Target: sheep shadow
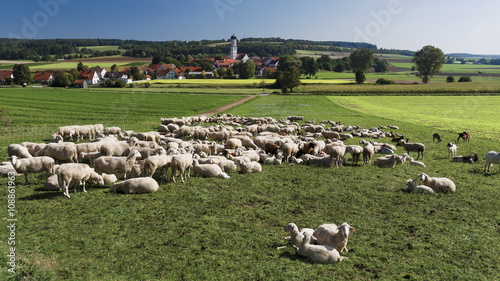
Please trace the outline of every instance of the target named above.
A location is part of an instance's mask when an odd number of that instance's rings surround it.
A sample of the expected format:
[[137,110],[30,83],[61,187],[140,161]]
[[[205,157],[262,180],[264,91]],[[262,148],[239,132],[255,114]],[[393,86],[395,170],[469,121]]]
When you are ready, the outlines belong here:
[[41,200],[45,200],[52,199],[56,197],[60,197],[64,195],[60,192],[52,191],[48,191],[50,192],[39,193],[30,195],[25,197],[19,198],[20,201],[26,201]]

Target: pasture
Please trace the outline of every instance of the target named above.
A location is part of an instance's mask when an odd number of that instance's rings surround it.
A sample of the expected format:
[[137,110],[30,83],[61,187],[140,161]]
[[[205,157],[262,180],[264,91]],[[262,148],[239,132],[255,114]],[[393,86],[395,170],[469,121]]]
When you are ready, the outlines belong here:
[[[32,186],[24,186],[21,177],[16,182],[16,252],[19,265],[17,279],[22,276],[40,280],[274,280],[363,279],[402,280],[495,280],[500,278],[500,244],[499,167],[495,166],[490,174],[483,173],[485,153],[491,150],[500,151],[498,140],[475,137],[468,143],[459,143],[459,153],[477,152],[480,156],[480,163],[471,165],[451,162],[447,158],[445,142],[456,141],[456,131],[440,129],[424,121],[415,123],[395,113],[381,116],[378,109],[371,113],[339,104],[337,98],[326,96],[291,96],[272,95],[257,97],[226,112],[244,116],[283,118],[290,115],[303,115],[306,120],[331,120],[367,128],[390,124],[400,126],[398,132],[411,139],[426,144],[425,169],[405,164],[392,169],[364,166],[353,167],[349,161],[345,167],[327,168],[297,165],[264,166],[261,174],[246,174],[230,173],[230,180],[191,178],[184,184],[163,181],[155,174],[161,189],[156,193],[144,195],[110,194],[107,188],[90,187],[87,194],[79,191],[68,199],[59,192],[36,191],[46,179],[43,175],[31,175]],[[14,107],[14,126],[39,125],[38,118],[58,125],[95,123],[108,117],[109,125],[120,126],[121,120],[137,124],[132,129],[146,131],[151,129],[135,119],[194,115],[240,98],[234,96],[115,92],[64,90],[37,91],[30,89],[10,90],[0,89],[2,103]],[[340,224],[345,221],[357,229],[349,237],[347,260],[335,265],[318,265],[298,256],[292,248],[277,250],[278,246],[285,245],[283,227],[293,221],[300,227],[316,227],[323,223]],[[415,179],[420,172],[454,180],[458,190],[452,194],[408,194],[401,191],[409,178]],[[0,248],[3,254],[7,252],[6,218],[0,223]],[[6,268],[7,256],[2,254],[0,276],[11,277]],[[433,120],[445,129],[450,119],[438,117]],[[445,139],[443,143],[432,142],[432,133],[439,133]],[[57,114],[57,110],[44,110],[52,107],[64,111],[75,110],[79,114]],[[436,111],[448,109],[445,102],[436,102]],[[5,188],[0,191],[0,197],[7,201],[7,192]],[[477,104],[487,105],[492,100],[478,99]],[[477,126],[488,125],[485,119],[477,119]],[[354,138],[346,144],[357,144],[360,138]],[[128,113],[120,117],[120,107]],[[465,102],[472,98],[454,97]],[[0,179],[2,186],[7,185],[7,179]],[[397,106],[405,106],[403,100]]]

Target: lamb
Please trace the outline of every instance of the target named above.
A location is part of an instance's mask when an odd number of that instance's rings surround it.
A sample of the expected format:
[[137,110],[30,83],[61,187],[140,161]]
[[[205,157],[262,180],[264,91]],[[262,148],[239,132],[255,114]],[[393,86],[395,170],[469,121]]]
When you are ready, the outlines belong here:
[[470,137],[471,137],[468,133],[464,131],[465,132],[459,133],[459,135],[457,139],[457,143],[460,139],[461,137],[464,141],[465,142],[470,142]]
[[263,164],[268,165],[280,165],[282,164],[282,160],[281,158],[277,158],[274,156],[270,157],[269,157],[265,159],[264,158]]
[[313,263],[334,263],[342,261],[344,259],[349,259],[346,257],[342,257],[337,249],[331,246],[323,245],[317,245],[311,244],[311,239],[317,238],[309,233],[305,232],[304,237],[300,246],[297,253],[301,256],[309,258]]
[[262,171],[262,167],[259,162],[253,161],[248,163],[241,160],[237,160],[236,163],[240,168],[242,174],[251,173],[261,173]]
[[409,158],[410,162],[409,160],[410,165],[424,167],[425,169],[426,165],[422,162],[418,161],[416,161],[411,157]]
[[363,156],[363,161],[365,166],[368,163],[371,167],[371,160],[374,154],[374,148],[372,144],[364,140],[361,140],[360,142],[364,147],[362,152]]
[[452,158],[453,163],[454,162],[467,163],[472,164],[477,162],[478,161],[478,157],[477,153],[472,154],[474,155],[466,156],[456,156]]
[[[290,239],[289,244],[293,247],[298,249],[301,245],[304,238],[304,233],[308,233],[313,236],[314,230],[315,229],[307,228],[302,228],[300,231],[295,223],[289,223],[284,229],[285,232],[290,232],[290,236],[288,237],[283,238],[286,239]],[[285,247],[280,247],[277,249],[283,248]]]
[[484,171],[485,173],[487,168],[487,172],[490,172],[490,167],[494,164],[500,164],[500,153],[498,153],[494,151],[489,151],[491,152],[486,153],[485,158],[485,163],[486,161],[485,167],[485,171]]
[[434,190],[431,188],[425,185],[418,185],[418,186],[414,184],[414,180],[412,179],[407,180],[407,182],[408,185],[406,189],[403,190],[409,192],[414,192],[426,194],[426,193],[429,194],[434,193]]
[[18,157],[19,158],[29,158],[33,157],[29,152],[29,150],[24,146],[20,144],[10,144],[7,149],[9,157],[11,157],[14,155]]
[[[60,189],[63,189],[63,194],[69,198],[70,198],[68,189],[70,184],[82,184],[84,192],[87,192],[85,188],[85,183],[88,181],[100,185],[104,185],[104,181],[102,177],[86,164],[76,163],[67,163],[59,166],[56,171],[57,176]],[[75,190],[76,193],[76,187]]]
[[456,188],[455,184],[450,179],[446,178],[442,178],[430,177],[424,173],[420,173],[422,174],[419,174],[420,179],[424,185],[428,186],[434,190],[434,192],[445,192],[443,193],[451,192],[455,192]]
[[334,247],[340,254],[344,249],[347,253],[349,251],[346,247],[348,240],[350,230],[355,231],[355,229],[345,222],[343,224],[337,227],[335,224],[325,224],[321,225],[315,230],[313,235],[317,238],[317,245],[326,245]]
[[121,192],[126,194],[130,194],[151,193],[156,192],[159,188],[158,183],[153,178],[147,177],[141,177],[139,178],[130,179],[117,183],[115,183],[110,187],[109,192]]
[[231,177],[224,172],[223,172],[221,168],[216,164],[199,164],[197,159],[193,160],[193,174],[196,176],[205,177],[203,178],[214,177],[224,178],[227,179]]
[[352,163],[353,165],[357,165],[359,158],[361,155],[363,151],[363,147],[362,147],[358,145],[349,145],[347,146],[346,147],[346,154],[348,151],[351,155],[352,159]]
[[437,138],[438,142],[439,142],[443,141],[442,140],[439,134],[435,133],[433,135],[433,143]]
[[408,143],[403,140],[400,140],[399,143],[400,144],[402,145],[407,152],[407,153],[412,152],[417,152],[417,161],[421,155],[423,160],[425,148],[424,144],[420,143]]
[[14,154],[11,158],[12,167],[13,166],[17,173],[21,174],[21,173],[25,175],[25,184],[27,185],[29,184],[28,177],[28,173],[39,173],[44,171],[52,175],[55,173],[54,167],[55,163],[54,159],[46,156],[19,159]]
[[133,149],[127,157],[103,156],[95,159],[94,164],[95,171],[99,174],[105,173],[108,174],[115,174],[118,178],[122,179],[126,178],[127,174],[132,168],[135,162],[136,158],[141,156],[139,152]]
[[458,147],[454,144],[450,142],[450,143],[447,144],[448,152],[448,158],[456,156],[457,150]]

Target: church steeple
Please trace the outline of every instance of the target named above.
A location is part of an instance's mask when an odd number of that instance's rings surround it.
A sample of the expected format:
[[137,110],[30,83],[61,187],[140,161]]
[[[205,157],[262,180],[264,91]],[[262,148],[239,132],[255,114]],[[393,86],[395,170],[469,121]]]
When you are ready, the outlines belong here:
[[231,45],[230,58],[234,60],[236,59],[238,55],[237,48],[237,39],[235,35],[233,34],[231,37]]

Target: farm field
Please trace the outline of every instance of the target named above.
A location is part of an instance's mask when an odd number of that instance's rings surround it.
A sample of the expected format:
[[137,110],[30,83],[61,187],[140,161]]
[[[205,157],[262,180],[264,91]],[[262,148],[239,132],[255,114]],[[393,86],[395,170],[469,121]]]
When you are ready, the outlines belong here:
[[[491,174],[483,173],[485,153],[491,150],[500,150],[498,141],[474,136],[470,143],[459,143],[459,155],[475,151],[480,155],[480,163],[471,165],[449,162],[445,142],[456,141],[456,131],[440,129],[424,120],[417,124],[396,114],[381,117],[379,109],[370,114],[338,104],[337,97],[299,95],[270,95],[257,97],[226,112],[244,116],[282,118],[291,115],[303,115],[306,120],[330,120],[367,128],[390,124],[399,126],[399,133],[426,145],[424,160],[428,168],[403,165],[390,170],[367,166],[352,167],[349,160],[345,167],[325,168],[297,165],[264,166],[261,174],[246,174],[230,173],[230,180],[191,178],[184,184],[167,182],[155,174],[161,189],[154,194],[138,195],[111,194],[107,188],[89,188],[87,194],[79,191],[67,199],[59,192],[36,191],[45,181],[45,175],[29,176],[33,184],[25,187],[23,177],[16,179],[16,252],[22,274],[37,280],[275,280],[365,279],[400,280],[500,280],[499,266],[500,244],[499,167],[495,165]],[[13,126],[20,127],[48,122],[58,125],[92,123],[107,119],[106,126],[120,126],[123,120],[133,125],[132,130],[145,131],[153,129],[138,119],[189,116],[240,99],[235,95],[199,95],[160,93],[102,92],[70,90],[0,89],[1,104],[13,108]],[[325,222],[340,224],[345,221],[357,229],[350,234],[347,259],[335,265],[318,265],[298,256],[293,248],[275,249],[286,244],[284,228],[291,221],[302,227],[314,228]],[[454,194],[408,194],[401,191],[409,178],[415,179],[421,171],[433,176],[452,178],[458,189]],[[4,216],[0,224],[0,249],[4,254],[7,250],[6,220]],[[446,97],[427,97],[426,101],[436,103],[436,111],[447,110]],[[444,129],[450,120],[439,116],[434,119]],[[444,139],[443,143],[432,142],[432,133],[439,133]],[[452,97],[455,103],[469,102],[472,97]],[[475,104],[485,106],[492,102],[488,99],[478,99]],[[0,267],[0,278],[10,276],[5,267]],[[489,125],[489,120],[477,118],[476,125]],[[6,265],[7,255],[0,255],[0,262]],[[6,188],[0,190],[0,197],[7,198]],[[346,144],[357,144],[360,139],[354,138]],[[2,186],[7,185],[7,179],[0,179]],[[0,155],[4,160],[7,154],[0,151]],[[400,101],[399,106],[411,106]]]

